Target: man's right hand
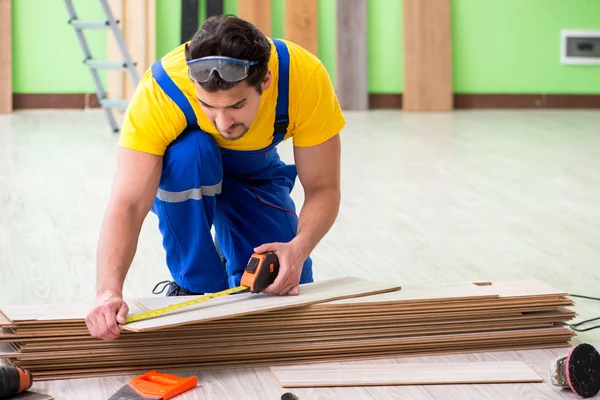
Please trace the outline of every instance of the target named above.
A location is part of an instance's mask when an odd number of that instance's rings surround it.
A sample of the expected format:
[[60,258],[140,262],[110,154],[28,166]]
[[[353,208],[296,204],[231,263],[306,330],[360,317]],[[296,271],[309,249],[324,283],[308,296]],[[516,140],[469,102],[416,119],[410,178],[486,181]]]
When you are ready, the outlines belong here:
[[106,340],[112,340],[117,338],[120,334],[120,329],[119,324],[124,324],[129,310],[127,304],[123,301],[122,297],[111,292],[107,292],[97,295],[94,307],[86,317],[85,322],[91,336]]
[[140,231],[144,221],[156,197],[162,169],[162,157],[151,154],[119,147],[118,154],[118,164],[110,199],[103,221],[97,249],[97,268],[96,299],[94,307],[87,316],[85,321],[90,334],[94,337],[109,340],[117,338],[120,334],[119,324],[124,324],[129,310],[122,297],[122,289],[127,273],[135,254]]

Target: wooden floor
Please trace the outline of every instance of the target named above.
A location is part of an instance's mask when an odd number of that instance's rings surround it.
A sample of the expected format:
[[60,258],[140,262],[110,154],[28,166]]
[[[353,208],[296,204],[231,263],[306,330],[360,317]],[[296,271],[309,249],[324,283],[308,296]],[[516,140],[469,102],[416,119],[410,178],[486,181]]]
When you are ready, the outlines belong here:
[[[343,134],[343,203],[335,227],[313,254],[316,280],[350,275],[393,282],[410,287],[466,281],[493,281],[509,279],[538,279],[572,293],[600,296],[600,113],[593,111],[471,111],[442,114],[409,114],[391,111],[347,112],[348,125]],[[0,115],[0,305],[79,301],[93,299],[96,242],[115,167],[116,137],[112,137],[101,111],[37,111]],[[291,390],[302,399],[546,399],[577,398],[551,385],[548,374],[550,361],[567,350],[558,349],[401,359],[397,362],[425,362],[485,360],[523,360],[546,380],[541,384],[462,385],[307,389]],[[200,387],[180,399],[279,399],[284,392],[268,368],[198,372]],[[156,219],[152,214],[146,220],[135,261],[126,283],[126,297],[148,297],[156,282],[168,278]],[[126,382],[129,376],[36,383],[34,389],[52,394],[58,399],[105,399]],[[577,320],[600,316],[600,302],[576,299]],[[578,334],[573,343],[588,342],[600,347],[600,330]],[[291,146],[289,142],[280,147],[283,158],[291,161]],[[303,197],[299,184],[294,195],[300,207]]]

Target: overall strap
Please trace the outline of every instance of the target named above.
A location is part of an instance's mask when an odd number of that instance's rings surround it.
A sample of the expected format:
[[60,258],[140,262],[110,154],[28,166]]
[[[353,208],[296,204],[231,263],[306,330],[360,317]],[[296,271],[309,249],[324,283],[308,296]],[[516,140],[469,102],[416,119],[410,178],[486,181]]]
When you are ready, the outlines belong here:
[[274,128],[274,143],[278,143],[283,140],[284,136],[286,135],[289,122],[288,108],[289,98],[289,69],[290,59],[288,49],[285,43],[279,39],[271,38],[276,48],[279,62],[278,85],[278,93],[276,109],[276,114]]
[[151,68],[152,73],[156,81],[166,94],[166,95],[170,97],[181,110],[184,114],[187,122],[188,127],[193,126],[198,126],[196,115],[192,106],[188,99],[177,85],[173,81],[171,77],[166,72],[160,59],[154,63]]

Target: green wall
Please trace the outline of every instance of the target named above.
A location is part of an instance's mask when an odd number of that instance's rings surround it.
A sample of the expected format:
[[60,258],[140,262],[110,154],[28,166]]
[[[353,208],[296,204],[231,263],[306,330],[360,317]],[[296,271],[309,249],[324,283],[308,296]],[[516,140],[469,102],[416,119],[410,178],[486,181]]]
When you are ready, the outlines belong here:
[[[13,93],[67,93],[96,92],[89,69],[82,63],[84,58],[73,29],[68,23],[68,14],[63,0],[12,0],[12,19],[13,33],[12,37],[13,55]],[[81,18],[94,19],[103,13],[99,1],[85,0],[74,0],[75,6]],[[93,55],[98,58],[107,57],[106,32],[92,31],[87,37]],[[103,82],[106,86],[106,74],[102,74]]]
[[402,33],[403,25],[402,1],[376,0],[368,0],[367,18],[367,31],[368,39],[367,43],[368,53],[368,90],[373,93],[401,93],[403,89],[403,52]]
[[454,0],[452,4],[453,70],[454,90],[458,93],[600,93],[600,66],[561,65],[560,60],[560,33],[562,29],[600,30],[600,0]]
[[[456,93],[600,93],[600,66],[561,65],[559,59],[560,29],[600,29],[600,0],[452,0],[452,36],[454,88]],[[15,93],[75,93],[95,91],[90,73],[82,63],[83,57],[73,30],[67,23],[68,16],[63,0],[15,0],[13,4],[13,85]],[[368,91],[375,93],[401,93],[403,89],[402,20],[402,0],[368,0]],[[180,17],[181,6],[179,0],[157,0],[157,56],[161,56],[179,43]],[[335,82],[335,0],[318,0],[319,55]],[[284,37],[284,0],[272,0],[272,36]],[[96,19],[103,16],[98,2],[94,0],[74,0],[80,18]],[[106,32],[87,32],[94,57],[106,57]],[[224,0],[224,12],[237,13],[237,0]],[[204,0],[201,0],[200,19],[204,18]],[[102,75],[104,85],[107,78]]]

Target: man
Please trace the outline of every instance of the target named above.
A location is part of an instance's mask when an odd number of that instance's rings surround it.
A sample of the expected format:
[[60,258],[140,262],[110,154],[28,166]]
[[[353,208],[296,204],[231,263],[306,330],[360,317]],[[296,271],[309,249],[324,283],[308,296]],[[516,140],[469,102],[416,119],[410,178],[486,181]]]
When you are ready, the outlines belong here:
[[[267,38],[251,24],[234,16],[216,16],[208,19],[190,41],[171,51],[144,74],[126,113],[118,150],[118,166],[98,245],[96,304],[85,320],[92,337],[115,339],[129,310],[122,297],[123,284],[134,255],[142,223],[150,210],[157,215],[168,267],[173,278],[168,295],[212,293],[237,286],[252,252],[275,251],[281,264],[278,278],[263,292],[278,295],[299,295],[299,284],[313,281],[310,253],[331,227],[337,216],[340,200],[340,133],[345,121],[326,69],[316,57],[294,43]],[[288,138],[293,139],[295,165],[287,165],[280,160],[275,145]],[[304,204],[298,218],[290,193],[298,176],[305,193]],[[220,253],[210,232],[213,225]]]

